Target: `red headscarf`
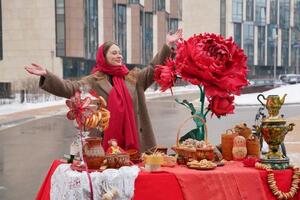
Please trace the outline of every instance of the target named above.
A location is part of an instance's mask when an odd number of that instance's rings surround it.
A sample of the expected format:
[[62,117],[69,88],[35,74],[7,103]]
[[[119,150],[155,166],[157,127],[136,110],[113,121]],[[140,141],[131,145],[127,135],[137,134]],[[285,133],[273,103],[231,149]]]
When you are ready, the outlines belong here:
[[107,108],[110,112],[111,115],[109,124],[109,128],[104,132],[103,144],[105,151],[108,147],[108,141],[111,139],[116,139],[120,147],[126,150],[131,149],[135,149],[139,150],[138,136],[133,107],[132,99],[127,88],[124,80],[124,76],[128,74],[128,69],[124,64],[120,66],[113,66],[107,63],[103,51],[103,45],[101,45],[98,50],[96,58],[96,64],[93,69],[92,73],[99,71],[109,75],[112,75],[113,87],[109,94],[107,102],[108,102]]

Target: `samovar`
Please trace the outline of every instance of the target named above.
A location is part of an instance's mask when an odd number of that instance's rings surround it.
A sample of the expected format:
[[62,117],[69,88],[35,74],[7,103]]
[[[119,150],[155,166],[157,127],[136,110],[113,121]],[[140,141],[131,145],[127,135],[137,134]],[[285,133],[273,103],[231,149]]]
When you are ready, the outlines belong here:
[[[260,133],[264,140],[269,146],[269,150],[266,154],[261,157],[261,162],[265,164],[269,164],[273,169],[286,169],[289,165],[289,160],[287,156],[283,155],[280,150],[279,146],[284,142],[285,136],[289,131],[292,131],[295,124],[293,123],[286,125],[286,121],[279,113],[281,107],[284,103],[286,94],[282,97],[275,95],[270,95],[266,97],[260,93],[257,97],[258,101],[267,109],[269,116],[262,118],[260,126],[257,125],[255,126],[256,132]],[[265,102],[264,104],[263,99]]]

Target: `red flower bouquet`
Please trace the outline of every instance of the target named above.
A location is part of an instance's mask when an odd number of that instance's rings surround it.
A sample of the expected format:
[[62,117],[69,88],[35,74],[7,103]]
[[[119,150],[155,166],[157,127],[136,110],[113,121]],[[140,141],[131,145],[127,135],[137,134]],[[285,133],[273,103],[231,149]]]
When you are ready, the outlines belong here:
[[[225,39],[220,35],[208,33],[195,35],[187,40],[180,40],[177,44],[176,56],[175,59],[168,59],[165,64],[156,66],[155,70],[154,79],[161,87],[161,92],[173,87],[177,78],[181,78],[186,81],[194,85],[198,85],[201,93],[200,98],[201,110],[196,113],[205,119],[209,111],[218,117],[233,113],[234,107],[234,95],[239,95],[243,86],[249,85],[246,77],[247,75],[247,58],[242,49],[238,47],[232,38]],[[204,103],[205,95],[209,103],[204,114]]]

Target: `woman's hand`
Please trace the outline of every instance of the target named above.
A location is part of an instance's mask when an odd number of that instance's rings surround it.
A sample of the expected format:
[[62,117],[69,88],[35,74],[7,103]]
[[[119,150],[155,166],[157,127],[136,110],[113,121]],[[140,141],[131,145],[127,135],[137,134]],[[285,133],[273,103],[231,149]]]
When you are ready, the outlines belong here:
[[184,29],[178,29],[174,34],[168,33],[166,37],[166,44],[170,47],[174,46],[178,40],[182,38],[183,30]]
[[33,74],[39,76],[45,76],[47,73],[47,71],[41,66],[37,64],[33,63],[31,65],[27,66],[24,67],[27,72],[31,74]]

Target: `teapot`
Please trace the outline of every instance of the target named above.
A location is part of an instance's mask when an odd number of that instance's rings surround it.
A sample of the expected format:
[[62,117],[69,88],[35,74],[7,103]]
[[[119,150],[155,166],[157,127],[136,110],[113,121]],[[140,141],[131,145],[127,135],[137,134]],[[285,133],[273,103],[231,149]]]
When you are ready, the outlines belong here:
[[[269,116],[269,117],[273,118],[278,116],[280,110],[282,105],[284,104],[285,98],[287,94],[284,94],[284,96],[280,98],[279,95],[268,95],[267,98],[262,94],[260,94],[257,96],[257,100],[268,110]],[[262,102],[260,98],[261,98],[267,101],[264,103]]]

